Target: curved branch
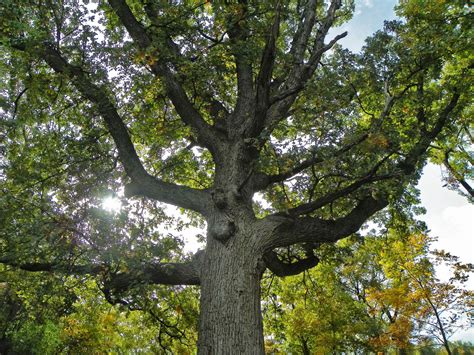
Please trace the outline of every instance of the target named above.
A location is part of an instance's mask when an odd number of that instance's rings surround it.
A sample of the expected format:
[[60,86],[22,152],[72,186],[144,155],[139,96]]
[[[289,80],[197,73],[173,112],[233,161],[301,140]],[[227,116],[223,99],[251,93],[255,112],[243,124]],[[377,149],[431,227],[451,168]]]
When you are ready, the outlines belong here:
[[126,127],[112,102],[108,99],[108,95],[105,89],[91,82],[82,69],[67,62],[56,49],[49,45],[45,45],[34,49],[37,55],[42,59],[56,72],[68,76],[74,83],[79,92],[96,106],[100,114],[104,119],[108,129],[116,144],[122,162],[128,176],[135,179],[146,174],[145,170],[139,159],[129,135]]
[[[440,112],[437,120],[432,130],[430,131],[423,130],[423,134],[419,142],[413,151],[409,154],[405,160],[398,164],[399,169],[405,169],[409,166],[415,168],[416,162],[412,161],[416,155],[416,161],[425,152],[428,147],[430,142],[438,135],[448,119],[448,117],[457,104],[460,95],[456,90],[446,107]],[[286,180],[298,174],[308,168],[327,160],[323,157],[314,156],[305,160],[287,171],[279,174],[269,175],[262,173],[255,173],[252,179],[252,187],[254,191],[259,191],[263,190],[272,184]],[[345,153],[368,138],[372,129],[380,127],[383,121],[390,113],[395,103],[398,99],[402,98],[412,85],[410,84],[405,87],[400,94],[393,96],[386,96],[384,107],[370,129],[353,142],[347,145],[342,147],[327,159],[331,159]],[[330,195],[339,194],[339,191]],[[312,203],[316,205],[316,200]],[[388,177],[382,177],[383,180]]]
[[314,254],[310,255],[306,258],[293,263],[286,263],[280,260],[274,250],[266,253],[263,257],[266,267],[276,275],[280,277],[296,275],[300,273],[316,266],[319,262],[319,260]]
[[[204,120],[199,112],[190,101],[185,91],[180,83],[169,67],[167,63],[161,60],[153,61],[150,67],[153,73],[162,79],[165,85],[167,94],[171,100],[177,112],[185,124],[189,125],[198,131],[198,142],[213,152],[216,148],[215,141],[218,137],[216,131],[208,124]],[[152,50],[156,52],[152,47],[153,43],[145,29],[137,20],[130,9],[125,0],[108,0],[109,4],[115,12],[126,29],[134,41],[142,51],[148,52]],[[179,55],[179,52],[174,43],[169,39],[166,45],[174,54]]]
[[[261,248],[265,251],[273,250],[274,248],[287,246],[298,243],[313,242],[334,242],[356,232],[368,218],[388,205],[388,196],[373,197],[369,195],[362,199],[354,209],[345,216],[334,220],[326,220],[314,217],[302,217],[296,218],[287,214],[270,215],[262,220],[262,229],[269,232],[259,241]],[[439,113],[432,129],[424,132],[417,144],[413,147],[404,160],[398,163],[390,176],[392,178],[412,175],[423,156],[433,140],[439,135],[459,101],[460,95],[455,88],[452,98]]]
[[127,129],[114,104],[109,100],[107,90],[103,87],[94,84],[81,69],[67,62],[55,48],[46,45],[31,48],[35,55],[46,61],[49,66],[56,72],[65,75],[71,79],[80,93],[96,106],[116,144],[120,159],[128,176],[132,179],[132,183],[127,187],[127,196],[141,195],[184,208],[190,209],[205,214],[207,206],[206,201],[210,201],[207,193],[203,190],[197,190],[187,187],[164,182],[148,174],[140,161]]
[[394,175],[372,176],[368,175],[358,180],[344,188],[327,194],[313,201],[306,203],[300,205],[294,208],[290,209],[285,213],[291,216],[296,216],[301,215],[308,214],[341,198],[347,196],[361,187],[368,184],[373,182],[391,179],[395,176]]
[[377,176],[376,174],[379,168],[389,159],[392,154],[389,154],[382,159],[364,176],[358,180],[355,181],[351,184],[339,190],[327,194],[313,201],[306,203],[300,205],[285,212],[289,215],[296,216],[310,213],[326,205],[335,201],[340,198],[347,196],[361,187],[370,184],[374,182],[386,180],[394,178],[397,174],[389,174]]
[[413,173],[419,160],[423,154],[425,154],[430,145],[440,133],[449,120],[449,118],[456,107],[461,96],[456,87],[453,94],[448,102],[441,112],[438,113],[438,116],[431,130],[423,130],[423,134],[418,142],[406,156],[405,160],[398,164],[398,168],[406,175]]
[[17,113],[19,106],[19,102],[21,98],[26,92],[26,91],[30,88],[26,87],[25,88],[21,90],[19,94],[17,96],[14,102],[13,118],[14,120]]
[[443,163],[448,170],[451,174],[464,188],[469,194],[472,197],[474,197],[474,190],[470,184],[465,180],[461,174],[456,171],[454,167],[450,164],[449,159],[449,152],[445,152],[445,157]]
[[[327,160],[322,157],[314,156],[313,157],[305,160],[300,163],[289,170],[285,172],[278,174],[272,175],[268,175],[261,173],[255,174],[255,180],[253,184],[254,191],[260,191],[266,188],[270,185],[275,183],[284,181],[300,173],[306,169]],[[361,143],[369,137],[369,133],[365,133],[353,142],[347,145],[342,147],[333,154],[330,158],[333,158],[341,155],[348,151],[357,145]]]
[[301,217],[297,218],[289,216],[273,215],[267,217],[262,221],[271,232],[259,241],[262,248],[265,252],[272,250],[278,247],[284,247],[299,243],[333,243],[358,231],[365,221],[375,213],[388,205],[388,200],[385,196],[377,199],[371,196],[367,196],[349,213],[345,216],[334,220],[326,220],[314,217]]

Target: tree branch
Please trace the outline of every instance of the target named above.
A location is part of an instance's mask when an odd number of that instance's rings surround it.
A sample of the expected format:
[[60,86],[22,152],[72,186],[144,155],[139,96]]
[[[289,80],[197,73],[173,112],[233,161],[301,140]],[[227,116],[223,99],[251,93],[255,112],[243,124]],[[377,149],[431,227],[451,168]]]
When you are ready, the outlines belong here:
[[335,19],[336,12],[342,5],[340,0],[332,0],[326,15],[316,34],[313,47],[310,52],[310,56],[308,61],[304,63],[304,55],[315,24],[316,16],[316,0],[309,0],[305,7],[302,20],[295,35],[290,52],[293,58],[293,65],[289,73],[287,78],[280,88],[270,100],[271,105],[268,109],[264,122],[262,126],[271,131],[279,121],[285,117],[288,111],[296,99],[299,92],[304,89],[305,85],[314,73],[323,54],[331,48],[340,39],[346,36],[347,32],[338,35],[326,45],[324,43],[325,38]]
[[[388,205],[388,197],[384,195],[379,197],[365,196],[354,209],[345,216],[334,220],[326,220],[314,217],[296,217],[286,214],[277,214],[268,216],[262,220],[262,230],[267,230],[268,234],[259,241],[263,250],[266,251],[298,243],[313,242],[334,242],[356,232],[368,218]],[[387,175],[387,179],[399,176],[409,176],[415,171],[420,159],[426,152],[432,141],[439,135],[459,101],[460,96],[456,88],[450,100],[439,114],[431,130],[425,133],[407,155],[405,159],[397,164],[393,170],[393,174]],[[364,177],[360,182],[356,182],[354,186],[350,185],[345,189],[357,188],[357,184],[363,183]],[[334,198],[329,193],[326,198]],[[339,198],[337,191],[334,197]],[[315,200],[315,206],[319,200]]]
[[[254,93],[252,64],[245,54],[239,46],[241,44],[247,39],[249,35],[248,30],[245,26],[245,17],[248,11],[247,5],[247,1],[239,1],[239,5],[242,10],[239,18],[230,20],[230,25],[227,30],[232,46],[232,53],[235,59],[237,78],[237,99],[234,113],[236,118],[246,118],[246,114],[250,113],[253,107]],[[240,124],[242,120],[236,120],[235,124]]]
[[[407,85],[397,96],[391,96],[386,92],[384,107],[376,119],[373,113],[369,113],[363,108],[362,103],[355,87],[352,83],[349,83],[354,90],[362,110],[374,118],[370,127],[367,132],[362,135],[353,142],[339,149],[329,158],[333,158],[342,155],[364,141],[369,137],[371,131],[375,129],[380,128],[383,122],[389,115],[396,101],[403,97],[410,88],[414,86],[411,84]],[[261,173],[255,174],[253,178],[253,185],[254,191],[260,191],[268,187],[269,185],[286,180],[298,174],[308,168],[323,162],[327,160],[322,157],[315,157],[307,159],[285,172],[273,175],[268,175]]]
[[292,216],[296,216],[310,213],[328,204],[333,202],[342,197],[344,197],[357,190],[363,186],[378,181],[391,179],[395,176],[392,174],[377,176],[375,175],[376,173],[383,163],[387,161],[393,153],[390,153],[379,162],[363,177],[349,185],[341,189],[327,194],[313,201],[299,205],[299,206],[288,210],[285,213]]
[[[170,69],[165,61],[158,59],[149,65],[153,73],[162,79],[165,85],[167,94],[171,100],[177,112],[185,124],[189,125],[197,130],[199,143],[207,148],[214,153],[216,149],[215,141],[218,137],[217,132],[208,124],[204,120],[199,112],[193,105],[189,99],[184,89]],[[109,0],[109,4],[115,12],[126,29],[140,50],[147,52],[153,51],[158,57],[157,50],[153,48],[153,44],[145,29],[137,20],[124,0]],[[169,38],[165,45],[176,55],[180,55],[175,45]]]
[[54,272],[66,274],[87,275],[97,276],[102,275],[108,277],[108,287],[118,291],[124,290],[138,284],[154,284],[177,285],[199,285],[198,267],[195,260],[187,263],[162,263],[151,264],[144,266],[139,270],[135,270],[124,272],[112,273],[105,264],[95,265],[69,265],[41,262],[20,263],[6,258],[1,258],[0,263],[22,270],[32,272]]
[[273,23],[271,27],[269,35],[264,48],[261,60],[260,69],[257,79],[256,108],[255,117],[250,117],[251,128],[248,134],[252,136],[263,128],[258,125],[264,122],[266,112],[270,104],[269,98],[271,85],[270,86],[276,55],[276,43],[279,33],[281,10],[281,4],[279,1],[276,6],[276,12]]
[[286,263],[280,260],[277,255],[274,251],[270,251],[265,254],[263,258],[267,268],[271,271],[276,275],[280,277],[290,276],[295,275],[314,267],[319,263],[319,259],[313,254],[310,255],[306,258],[293,263]]
[[302,20],[299,22],[297,30],[293,38],[290,51],[291,56],[295,65],[301,64],[304,60],[304,56],[312,30],[315,24],[316,14],[317,0],[309,0],[305,5],[302,16]]
[[294,208],[290,209],[285,213],[291,216],[297,216],[301,215],[308,214],[341,198],[347,196],[361,187],[368,184],[373,182],[392,179],[394,175],[372,176],[369,173],[368,175],[339,190],[329,193],[313,201],[306,203],[300,205]]
[[[279,174],[271,175],[267,175],[262,173],[258,173],[255,175],[253,185],[254,191],[260,191],[266,188],[270,185],[275,183],[284,181],[300,173],[306,169],[313,166],[326,161],[325,157],[317,156],[313,156],[313,157],[305,160],[300,163],[289,170],[285,172]],[[330,158],[334,158],[343,154],[362,142],[367,139],[370,133],[365,133],[353,142],[342,147],[333,154]]]
[[445,157],[443,163],[450,173],[464,188],[469,194],[472,197],[474,197],[474,190],[468,182],[464,179],[462,175],[457,172],[452,166],[449,161],[449,152],[445,152]]
[[398,168],[406,175],[410,175],[415,169],[420,157],[426,152],[430,145],[440,133],[447,122],[452,112],[455,108],[461,95],[455,88],[454,92],[450,100],[439,114],[431,130],[423,129],[423,134],[418,142],[407,155],[404,161],[398,164]]
[[343,38],[347,36],[347,32],[338,35],[330,41],[328,45],[325,45],[324,42],[326,36],[329,30],[332,26],[336,18],[336,13],[342,5],[342,0],[331,0],[331,4],[329,7],[321,26],[319,27],[314,44],[312,49],[310,58],[308,62],[309,66],[306,75],[311,76],[316,68],[323,53],[330,49],[338,40]]
[[127,128],[114,105],[109,99],[106,89],[93,83],[81,69],[68,63],[57,50],[50,46],[42,45],[32,49],[35,54],[46,61],[51,68],[58,73],[65,75],[71,79],[80,93],[94,104],[104,120],[109,131],[113,138],[118,150],[121,161],[128,176],[132,179],[132,183],[126,187],[126,193],[128,197],[135,195],[140,195],[206,214],[206,201],[210,201],[207,193],[203,190],[197,190],[187,187],[164,182],[148,174],[141,163],[129,136]]
[[284,247],[299,243],[333,243],[356,232],[361,227],[363,223],[375,213],[388,205],[388,199],[385,197],[375,198],[371,196],[365,196],[352,211],[345,216],[334,220],[326,220],[314,217],[295,217],[280,215],[272,215],[267,217],[262,220],[262,229],[270,232],[259,240],[260,245],[265,254],[270,250],[280,247]]

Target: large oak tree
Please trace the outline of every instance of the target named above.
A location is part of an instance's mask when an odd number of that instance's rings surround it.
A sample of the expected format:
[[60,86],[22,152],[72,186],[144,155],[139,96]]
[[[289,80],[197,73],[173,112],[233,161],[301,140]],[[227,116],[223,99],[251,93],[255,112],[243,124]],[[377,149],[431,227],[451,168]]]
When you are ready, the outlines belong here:
[[[404,1],[398,12],[404,21],[387,23],[384,29],[370,38],[361,54],[353,54],[335,45],[346,33],[328,37],[328,31],[351,17],[353,1],[205,1],[111,0],[89,5],[87,1],[5,0],[2,4],[2,153],[0,209],[1,263],[24,270],[99,275],[108,301],[127,303],[119,294],[131,288],[149,284],[200,285],[199,354],[263,353],[264,346],[260,305],[260,279],[266,269],[279,276],[294,275],[318,264],[317,249],[322,243],[333,243],[358,231],[362,224],[389,205],[414,203],[409,187],[415,184],[432,146],[447,150],[455,135],[468,131],[469,77],[470,11],[463,1]],[[160,202],[179,207],[188,217],[177,225],[206,222],[205,248],[189,258],[180,251],[179,241],[158,227],[173,222]],[[127,203],[118,215],[108,215],[98,208],[101,198],[123,186]]]

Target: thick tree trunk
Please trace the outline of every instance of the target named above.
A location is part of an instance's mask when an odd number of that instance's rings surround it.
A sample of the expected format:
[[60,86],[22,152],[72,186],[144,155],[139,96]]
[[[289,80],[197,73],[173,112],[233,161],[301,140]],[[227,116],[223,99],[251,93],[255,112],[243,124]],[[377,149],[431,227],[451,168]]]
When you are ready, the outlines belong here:
[[242,237],[235,236],[224,244],[209,237],[205,256],[203,262],[201,276],[201,299],[198,350],[198,354],[202,355],[207,354],[221,355],[232,354],[264,354],[263,329],[260,304],[260,283],[262,270],[255,253]]

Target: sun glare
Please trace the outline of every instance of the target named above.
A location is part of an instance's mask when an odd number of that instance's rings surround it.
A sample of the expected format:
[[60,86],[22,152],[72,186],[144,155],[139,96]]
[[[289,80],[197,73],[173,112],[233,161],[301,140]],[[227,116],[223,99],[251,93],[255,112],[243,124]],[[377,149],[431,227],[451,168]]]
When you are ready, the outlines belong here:
[[110,212],[119,212],[121,208],[121,202],[119,198],[109,196],[109,197],[104,198],[103,202],[102,203],[102,208],[107,211]]

